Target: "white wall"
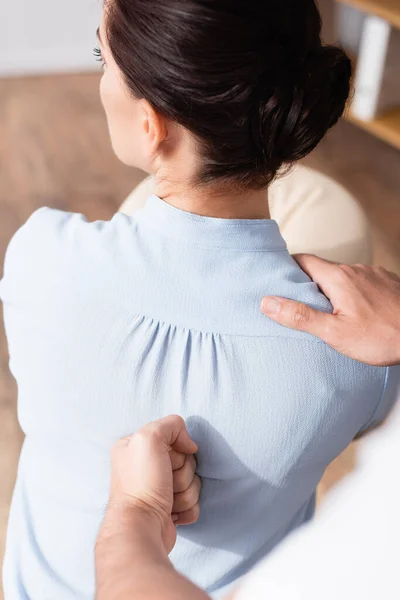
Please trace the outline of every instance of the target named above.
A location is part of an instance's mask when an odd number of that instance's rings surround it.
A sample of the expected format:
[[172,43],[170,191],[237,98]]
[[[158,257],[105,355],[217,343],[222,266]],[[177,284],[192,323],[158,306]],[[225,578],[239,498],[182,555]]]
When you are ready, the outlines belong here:
[[338,4],[337,15],[337,29],[339,41],[343,44],[343,46],[355,55],[358,53],[360,45],[366,14],[351,7],[346,5]]
[[92,49],[96,42],[95,31],[99,24],[101,9],[101,0],[0,0],[0,76],[68,71],[97,70],[97,65],[93,57]]
[[[70,71],[94,70],[98,68],[91,53],[96,42],[95,31],[99,23],[101,11],[101,0],[0,0],[0,76]],[[338,10],[338,25],[341,33],[339,37],[344,45],[356,51],[361,34],[362,18],[360,13],[340,4]],[[333,28],[334,0],[319,0],[321,10],[326,19],[326,42],[335,39]]]

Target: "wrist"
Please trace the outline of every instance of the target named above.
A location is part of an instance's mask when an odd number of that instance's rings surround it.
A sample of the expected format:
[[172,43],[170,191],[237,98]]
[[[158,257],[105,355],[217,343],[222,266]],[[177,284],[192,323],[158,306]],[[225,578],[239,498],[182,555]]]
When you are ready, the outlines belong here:
[[156,542],[159,540],[162,546],[162,525],[158,516],[149,509],[141,505],[124,501],[124,499],[119,500],[113,499],[107,507],[105,515],[100,531],[98,542],[117,537],[127,537],[131,539],[146,534],[152,541]]
[[132,598],[132,590],[142,586],[143,577],[150,582],[155,568],[158,573],[167,573],[173,570],[162,541],[162,529],[159,519],[154,515],[139,507],[114,502],[108,506],[95,548],[96,578],[96,600],[120,600]]

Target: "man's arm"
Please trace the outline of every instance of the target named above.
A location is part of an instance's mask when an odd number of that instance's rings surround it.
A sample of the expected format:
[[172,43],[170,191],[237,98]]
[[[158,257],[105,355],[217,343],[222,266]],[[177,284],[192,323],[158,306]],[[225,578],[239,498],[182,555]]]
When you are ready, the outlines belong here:
[[120,509],[111,509],[106,516],[102,532],[96,546],[97,600],[176,600],[209,600],[209,596],[177,572],[169,561],[167,553],[162,541],[161,523],[151,515],[139,508],[132,507]]
[[264,313],[273,320],[287,327],[309,333],[320,338],[339,352],[361,362],[377,366],[386,366],[400,364],[400,278],[380,267],[376,268],[360,265],[351,266],[334,264],[312,255],[299,255],[294,257],[301,267],[320,288],[333,304],[333,315],[319,312],[304,304],[283,298],[269,297],[264,298],[261,306]]
[[188,435],[184,422],[180,417],[171,416],[146,426],[133,436],[120,441],[113,447],[110,500],[97,542],[95,553],[96,569],[96,600],[189,600],[209,600],[207,595],[175,571],[167,556],[176,542],[175,523],[195,521],[199,513],[198,502],[201,482],[196,475],[193,479],[192,456],[198,449]]

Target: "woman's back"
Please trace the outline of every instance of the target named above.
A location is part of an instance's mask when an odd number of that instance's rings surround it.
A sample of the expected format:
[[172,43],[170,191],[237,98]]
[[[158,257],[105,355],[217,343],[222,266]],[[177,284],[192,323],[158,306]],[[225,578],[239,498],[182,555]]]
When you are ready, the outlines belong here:
[[87,223],[82,217],[45,209],[36,213],[11,242],[0,292],[4,305],[12,368],[19,386],[19,417],[26,436],[12,508],[5,566],[6,599],[31,597],[45,599],[93,598],[94,592],[93,548],[108,496],[110,446],[117,438],[131,433],[145,423],[170,413],[182,414],[199,449],[198,470],[203,480],[201,519],[194,525],[178,529],[178,541],[171,558],[179,569],[213,593],[238,578],[294,528],[313,515],[315,488],[327,464],[362,430],[385,415],[392,403],[391,380],[399,376],[396,370],[373,368],[348,360],[310,336],[285,329],[263,317],[258,306],[264,294],[287,296],[329,311],[329,303],[291,259],[274,221],[211,219],[180,211],[153,196],[133,220],[120,214],[110,222]]
[[203,477],[202,514],[197,524],[180,530],[173,558],[178,568],[213,593],[230,584],[262,557],[289,531],[312,515],[315,487],[328,463],[369,423],[386,413],[391,402],[389,370],[374,369],[346,360],[311,337],[286,330],[262,317],[259,306],[264,294],[286,295],[329,311],[329,305],[288,254],[275,224],[268,220],[267,188],[283,168],[308,155],[342,115],[350,90],[351,62],[340,48],[322,45],[320,16],[314,0],[108,0],[104,6],[96,55],[105,63],[100,89],[114,151],[122,161],[154,175],[156,195],[134,220],[120,215],[108,223],[87,224],[81,217],[46,210],[38,212],[11,242],[2,289],[12,369],[18,381],[20,422],[27,435],[22,453],[11,515],[5,567],[6,598],[62,599],[94,597],[93,547],[108,495],[110,445],[119,437],[130,433],[148,421],[173,412],[183,415],[199,448],[199,473]]

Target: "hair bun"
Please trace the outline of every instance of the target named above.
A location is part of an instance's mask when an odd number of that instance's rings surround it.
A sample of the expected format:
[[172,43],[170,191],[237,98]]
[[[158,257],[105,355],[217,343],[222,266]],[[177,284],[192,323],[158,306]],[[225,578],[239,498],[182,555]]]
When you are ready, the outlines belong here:
[[272,160],[283,163],[289,163],[303,158],[316,147],[329,129],[335,124],[343,114],[350,91],[351,61],[341,47],[331,46],[321,46],[316,50],[310,52],[302,62],[290,70],[284,69],[277,76],[277,81],[272,90],[270,86],[267,100],[262,99],[258,101],[258,133],[255,137],[256,144],[268,162]]
[[[313,149],[342,114],[350,88],[351,62],[340,48],[321,45],[321,19],[316,0],[220,0],[114,0],[106,2],[105,21],[105,37],[111,54],[123,77],[124,84],[133,98],[146,100],[161,115],[189,131],[195,137],[198,166],[193,181],[197,186],[220,181],[238,188],[262,189],[268,186],[284,164],[302,158]],[[162,28],[151,25],[162,23]]]

